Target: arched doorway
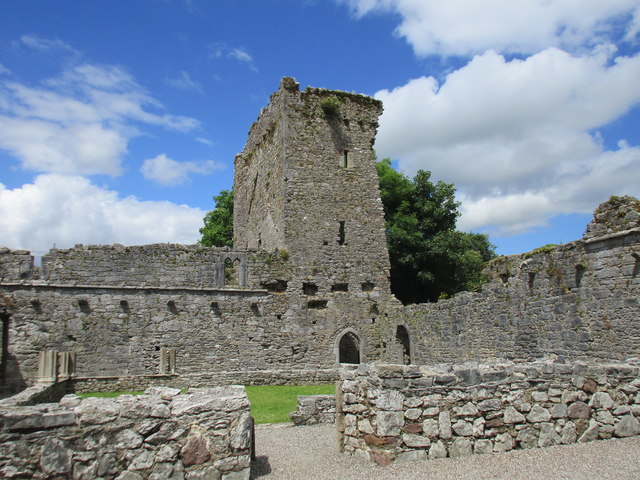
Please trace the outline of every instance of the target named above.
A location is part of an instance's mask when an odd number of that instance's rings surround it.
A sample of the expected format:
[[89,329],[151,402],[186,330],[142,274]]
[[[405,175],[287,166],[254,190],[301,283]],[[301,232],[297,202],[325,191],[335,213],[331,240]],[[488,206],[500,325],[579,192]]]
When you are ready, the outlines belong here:
[[398,351],[398,363],[406,365],[410,364],[411,362],[410,340],[408,331],[405,326],[399,325],[396,330],[396,343]]
[[361,346],[359,338],[355,331],[347,330],[341,336],[337,346],[337,355],[339,363],[356,364],[361,364],[360,350]]

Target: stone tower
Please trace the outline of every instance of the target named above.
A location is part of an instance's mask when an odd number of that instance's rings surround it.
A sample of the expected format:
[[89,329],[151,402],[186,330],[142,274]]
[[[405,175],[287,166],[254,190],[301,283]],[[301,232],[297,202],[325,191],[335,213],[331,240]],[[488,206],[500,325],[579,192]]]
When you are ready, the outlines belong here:
[[328,289],[389,292],[388,275],[389,263],[385,237],[384,216],[372,147],[382,109],[381,102],[366,96],[338,91],[310,88],[302,92],[293,78],[283,78],[279,90],[272,95],[269,104],[251,128],[245,150],[235,158],[234,247],[241,249],[285,250],[292,262],[316,286],[323,281]]

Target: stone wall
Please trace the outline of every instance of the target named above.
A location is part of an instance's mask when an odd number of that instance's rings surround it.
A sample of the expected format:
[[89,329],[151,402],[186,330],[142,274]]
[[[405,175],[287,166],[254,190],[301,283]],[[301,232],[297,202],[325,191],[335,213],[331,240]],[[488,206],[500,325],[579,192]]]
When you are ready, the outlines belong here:
[[336,416],[336,395],[301,395],[297,397],[297,403],[296,410],[288,415],[294,425],[334,424]]
[[[640,226],[638,222],[640,201],[628,197],[624,202],[617,198],[600,206],[585,238],[565,245],[542,248],[526,254],[501,257],[490,264],[486,271],[490,280],[479,293],[461,293],[450,299],[430,304],[411,305],[396,311],[391,321],[406,327],[411,337],[412,363],[422,364],[463,361],[479,361],[503,358],[518,360],[529,360],[554,355],[561,359],[575,359],[624,360],[629,357],[640,355],[640,324],[636,321],[640,314]],[[628,219],[623,223],[608,222],[619,218]]]
[[442,368],[392,365],[371,365],[343,371],[337,392],[337,419],[341,451],[361,456],[382,465],[399,462],[507,451],[512,449],[541,447],[640,434],[640,360],[633,363],[592,365],[583,363],[563,364],[543,361],[523,364],[461,365]]
[[181,395],[179,390],[164,388],[149,389],[143,396],[124,395],[115,399],[91,398],[82,400],[74,396],[65,396],[59,404],[42,404],[30,407],[0,407],[0,474],[6,479],[21,478],[127,479],[170,478],[201,479],[208,478],[249,479],[252,450],[252,421],[249,411],[249,402],[242,387],[226,387],[190,391]]

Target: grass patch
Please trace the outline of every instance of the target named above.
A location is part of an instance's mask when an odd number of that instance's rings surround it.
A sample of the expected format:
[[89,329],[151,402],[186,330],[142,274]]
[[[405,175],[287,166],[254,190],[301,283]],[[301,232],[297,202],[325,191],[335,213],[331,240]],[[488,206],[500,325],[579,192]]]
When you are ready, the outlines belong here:
[[77,394],[82,398],[96,397],[101,398],[114,398],[123,395],[141,395],[145,392],[139,391],[117,391],[113,392],[90,392]]
[[277,423],[290,422],[289,413],[295,411],[297,403],[297,395],[335,394],[335,384],[323,384],[321,385],[296,385],[274,386],[246,386],[246,390],[251,406],[251,411],[256,423]]

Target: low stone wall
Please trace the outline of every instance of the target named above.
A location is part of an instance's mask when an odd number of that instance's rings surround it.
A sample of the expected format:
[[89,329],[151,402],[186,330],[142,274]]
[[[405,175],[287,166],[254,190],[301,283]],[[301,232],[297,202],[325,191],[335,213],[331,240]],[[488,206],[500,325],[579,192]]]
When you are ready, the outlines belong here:
[[189,391],[186,395],[175,389],[158,387],[149,389],[141,396],[124,395],[114,399],[96,398],[81,399],[74,395],[65,396],[58,404],[43,404],[27,407],[0,407],[0,476],[7,479],[20,478],[46,479],[53,478],[138,480],[150,478],[223,479],[249,479],[252,448],[252,423],[247,396],[242,386],[232,386]]
[[335,423],[336,411],[336,395],[301,395],[297,397],[297,404],[296,411],[289,414],[292,422],[296,425],[331,424]]
[[541,447],[640,434],[640,367],[637,361],[624,364],[590,365],[582,363],[568,364],[545,362],[447,367],[427,367],[392,365],[363,365],[355,369],[343,370],[337,390],[337,423],[342,451],[364,457],[382,465],[432,458],[454,457],[478,453],[502,452],[513,449]]
[[52,383],[38,383],[18,393],[0,401],[0,408],[4,406],[22,406],[35,405],[39,403],[46,403],[57,402],[67,393],[68,385],[67,381]]

